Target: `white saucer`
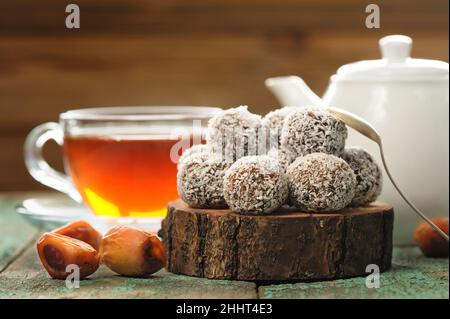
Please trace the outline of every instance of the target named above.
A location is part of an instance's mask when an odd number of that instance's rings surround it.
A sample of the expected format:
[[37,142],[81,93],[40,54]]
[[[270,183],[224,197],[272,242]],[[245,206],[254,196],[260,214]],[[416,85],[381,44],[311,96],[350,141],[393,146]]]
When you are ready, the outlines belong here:
[[109,227],[118,224],[125,224],[137,227],[155,233],[160,229],[162,218],[130,217],[110,217],[96,216],[85,206],[77,203],[71,199],[63,195],[55,194],[26,199],[15,210],[29,222],[35,226],[45,231],[48,231],[66,224],[72,221],[82,219],[87,221],[102,233],[105,233]]

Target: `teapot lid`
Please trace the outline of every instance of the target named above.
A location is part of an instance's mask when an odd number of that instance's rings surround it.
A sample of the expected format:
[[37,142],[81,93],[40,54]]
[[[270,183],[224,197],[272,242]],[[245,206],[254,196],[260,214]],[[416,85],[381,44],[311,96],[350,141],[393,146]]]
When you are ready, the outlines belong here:
[[402,35],[390,35],[380,39],[379,44],[382,56],[382,59],[361,61],[344,65],[339,68],[335,76],[333,76],[334,80],[338,79],[347,80],[351,79],[362,80],[405,80],[442,79],[448,79],[449,71],[449,64],[445,62],[437,60],[421,59],[415,59],[410,57],[412,45],[412,38]]

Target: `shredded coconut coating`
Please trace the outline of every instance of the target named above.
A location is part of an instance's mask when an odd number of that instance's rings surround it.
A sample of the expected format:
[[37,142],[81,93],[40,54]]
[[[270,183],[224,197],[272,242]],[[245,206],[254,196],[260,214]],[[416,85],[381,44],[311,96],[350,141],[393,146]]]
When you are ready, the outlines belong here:
[[268,139],[267,141],[269,145],[268,149],[279,148],[281,140],[281,133],[284,122],[287,115],[294,111],[299,109],[298,107],[286,106],[285,107],[272,111],[265,115],[262,121],[262,126],[268,134]]
[[344,150],[343,158],[350,166],[356,176],[356,186],[355,195],[350,205],[355,206],[364,206],[376,200],[381,193],[382,189],[382,172],[381,170],[373,158],[368,152],[361,148],[351,147]]
[[249,112],[247,106],[241,106],[226,110],[221,114],[209,120],[206,138],[207,143],[211,148],[213,152],[224,156],[224,160],[231,163],[242,157],[250,155],[258,155],[258,132],[261,128],[261,116]]
[[224,180],[224,196],[227,203],[232,210],[244,214],[254,215],[261,214],[267,214],[281,207],[285,202],[288,195],[288,188],[287,179],[277,160],[268,156],[252,156],[244,157],[235,162],[226,172]]
[[287,115],[282,129],[281,140],[282,147],[290,150],[297,156],[302,156],[317,152],[341,156],[345,146],[345,141],[347,137],[347,129],[344,123],[334,117],[328,112],[322,109],[311,107],[307,107],[300,110],[294,111]]
[[296,158],[294,154],[290,151],[284,148],[277,149],[273,148],[268,152],[268,154],[267,155],[276,159],[277,159],[283,171],[286,172],[286,171],[288,167]]
[[220,157],[213,156],[205,157],[202,152],[197,154],[193,154],[186,158],[179,167],[177,178],[177,184],[178,192],[182,200],[186,202],[190,207],[197,208],[226,208],[227,206],[223,194],[223,179],[226,171],[229,167],[228,163],[222,161]]
[[201,154],[204,156],[210,156],[211,152],[211,151],[208,145],[204,144],[196,144],[185,150],[179,158],[178,161],[178,167],[180,167],[186,159],[190,156],[194,154]]
[[321,153],[313,153],[303,157],[299,157],[288,167],[287,174],[289,185],[289,191],[292,204],[303,211],[314,212],[325,212],[339,210],[349,205],[355,195],[356,177],[351,168],[344,160],[335,156]]

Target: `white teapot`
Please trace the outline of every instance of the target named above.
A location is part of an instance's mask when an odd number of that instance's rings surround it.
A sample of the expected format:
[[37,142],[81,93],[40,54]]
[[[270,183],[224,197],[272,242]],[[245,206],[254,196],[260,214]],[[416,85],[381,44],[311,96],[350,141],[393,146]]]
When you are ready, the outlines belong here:
[[[416,205],[429,216],[448,216],[449,204],[449,64],[442,61],[410,58],[412,39],[401,35],[392,35],[380,39],[379,43],[383,59],[356,62],[340,67],[335,75],[331,77],[329,86],[321,100],[298,76],[276,77],[267,79],[265,83],[268,88],[279,100],[284,105],[298,106],[311,105],[338,107],[358,115],[371,123],[380,134],[383,141],[387,163],[399,186]],[[395,212],[394,241],[397,245],[413,243],[412,234],[419,219],[405,203],[385,176],[382,194],[380,200],[392,203]],[[353,130],[349,130],[348,146],[362,146],[370,152],[381,166],[381,161],[377,145]]]

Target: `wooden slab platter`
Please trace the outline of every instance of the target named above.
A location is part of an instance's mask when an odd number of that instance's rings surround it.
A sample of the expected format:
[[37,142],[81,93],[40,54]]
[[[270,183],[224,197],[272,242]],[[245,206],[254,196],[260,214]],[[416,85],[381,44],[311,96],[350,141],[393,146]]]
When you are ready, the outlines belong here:
[[377,264],[381,272],[391,267],[393,223],[393,208],[389,204],[376,202],[367,207],[347,208],[337,212],[322,214],[313,214],[301,212],[291,209],[281,209],[269,215],[261,216],[249,216],[238,214],[226,209],[220,210],[190,208],[181,199],[168,204],[168,216],[163,220],[161,233],[166,247],[168,258],[168,270],[173,273],[207,278],[255,281],[304,281],[327,280],[366,275],[366,267],[370,264]]

